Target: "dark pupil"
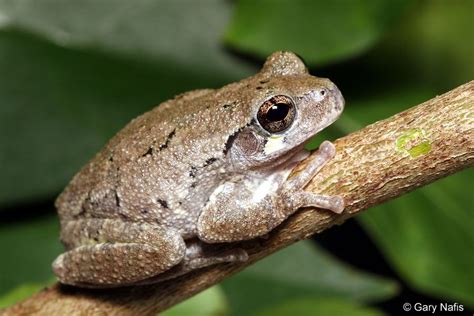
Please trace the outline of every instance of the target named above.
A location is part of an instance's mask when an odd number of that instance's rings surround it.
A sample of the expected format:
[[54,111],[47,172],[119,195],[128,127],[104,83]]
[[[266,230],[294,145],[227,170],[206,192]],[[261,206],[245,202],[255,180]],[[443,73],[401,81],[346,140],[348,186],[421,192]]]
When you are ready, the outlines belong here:
[[289,111],[289,107],[287,104],[283,103],[278,103],[274,105],[268,110],[266,117],[267,120],[272,122],[279,121],[283,120],[287,115]]

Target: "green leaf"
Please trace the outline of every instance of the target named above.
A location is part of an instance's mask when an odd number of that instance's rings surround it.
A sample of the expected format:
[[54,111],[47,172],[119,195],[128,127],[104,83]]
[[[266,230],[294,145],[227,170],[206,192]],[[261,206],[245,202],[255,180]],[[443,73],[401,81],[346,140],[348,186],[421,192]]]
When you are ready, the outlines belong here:
[[181,303],[162,313],[159,315],[168,316],[186,316],[190,315],[197,316],[223,316],[229,314],[225,295],[219,286],[214,286]]
[[9,75],[0,77],[0,189],[0,205],[48,198],[57,193],[72,177],[106,142],[117,131],[134,117],[181,92],[201,88],[218,87],[251,73],[249,65],[225,52],[217,45],[221,30],[227,22],[230,11],[229,3],[218,1],[193,2],[165,1],[93,1],[67,2],[56,0],[37,1],[27,0],[20,2],[0,0],[0,73]]
[[339,261],[320,248],[308,241],[303,241],[291,246],[272,255],[251,266],[237,275],[223,282],[223,287],[229,300],[234,315],[245,315],[264,307],[273,305],[277,301],[307,296],[323,298],[334,297],[356,301],[377,301],[392,297],[397,291],[397,285],[392,281],[359,271]]
[[374,45],[407,7],[408,1],[371,0],[331,1],[303,0],[294,1],[286,0],[262,0],[258,1],[244,0],[239,0],[231,23],[225,35],[225,41],[234,48],[264,57],[277,50],[290,50],[299,54],[311,65],[321,65],[341,60],[362,53]]
[[[23,223],[4,225],[0,226],[0,253],[2,253],[2,258],[0,261],[0,295],[13,288],[23,284],[46,284],[46,281],[54,278],[51,268],[51,264],[57,255],[62,251],[62,247],[59,242],[58,222],[56,217],[48,217],[33,220]],[[32,286],[28,286],[23,289],[19,289],[13,293],[19,295],[28,289],[32,289]],[[9,297],[17,297],[13,295]]]
[[290,300],[272,306],[254,314],[256,316],[285,316],[289,315],[308,316],[312,316],[316,315],[323,316],[335,315],[356,316],[370,316],[385,315],[382,312],[372,308],[362,307],[358,305],[344,300],[329,298],[322,299],[317,297],[315,298],[305,298]]
[[359,217],[361,222],[399,273],[415,288],[431,295],[449,299],[473,307],[474,305],[474,282],[474,256],[471,248],[474,243],[474,212],[473,208],[474,202],[471,186],[474,175],[474,168],[444,179],[390,202],[377,207]]
[[474,2],[470,0],[455,0],[451,1],[437,0],[418,1],[400,23],[400,27],[389,34],[377,50],[371,54],[369,59],[373,66],[383,70],[386,78],[388,73],[396,71],[398,83],[410,81],[427,84],[441,91],[445,91],[473,79],[474,75],[474,65],[472,61],[474,54],[474,46],[472,42],[472,31],[474,27]]
[[158,70],[164,65],[171,64],[181,70],[186,69],[186,77],[193,73],[211,77],[216,75],[221,78],[235,78],[249,72],[249,65],[222,50],[218,43],[224,29],[230,17],[232,6],[227,1],[209,0],[199,2],[187,0],[182,1],[166,0],[153,1],[143,0],[128,1],[124,0],[84,0],[71,2],[59,0],[24,0],[20,3],[16,1],[0,0],[0,27],[6,29],[19,29],[36,34],[59,46],[75,49],[103,52],[108,55],[124,57],[128,60],[138,60],[148,62]]

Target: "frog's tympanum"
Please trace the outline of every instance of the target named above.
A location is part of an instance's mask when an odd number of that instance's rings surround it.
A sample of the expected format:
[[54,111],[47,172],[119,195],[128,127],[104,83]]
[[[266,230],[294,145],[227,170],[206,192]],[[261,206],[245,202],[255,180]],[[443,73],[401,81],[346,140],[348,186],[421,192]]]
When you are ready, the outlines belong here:
[[310,75],[302,61],[291,52],[276,52],[269,57],[260,72],[253,76],[221,88],[192,91],[175,97],[133,120],[111,140],[73,179],[56,201],[61,225],[61,239],[67,250],[53,262],[53,270],[62,283],[87,287],[112,287],[159,282],[209,265],[247,260],[248,255],[242,248],[231,247],[219,252],[216,243],[231,243],[264,236],[280,224],[300,207],[313,206],[341,213],[344,207],[343,199],[338,196],[323,196],[302,190],[312,177],[336,154],[332,143],[325,141],[303,171],[288,179],[293,168],[310,154],[304,150],[305,143],[314,135],[335,121],[343,110],[344,100],[338,88],[329,80]]

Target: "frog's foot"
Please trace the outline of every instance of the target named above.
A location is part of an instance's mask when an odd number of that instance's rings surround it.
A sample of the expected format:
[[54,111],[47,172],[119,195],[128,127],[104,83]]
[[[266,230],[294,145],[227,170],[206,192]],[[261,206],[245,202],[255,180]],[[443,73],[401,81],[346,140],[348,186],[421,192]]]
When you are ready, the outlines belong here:
[[62,283],[84,287],[95,287],[99,288],[114,287],[136,284],[142,280],[147,279],[168,270],[182,261],[185,255],[186,247],[183,239],[177,232],[160,226],[146,223],[127,223],[120,220],[104,219],[86,219],[68,222],[63,228],[62,238],[67,247],[71,249],[58,257],[53,264],[53,271]]
[[303,191],[303,189],[311,180],[324,166],[328,162],[335,156],[336,152],[335,146],[330,141],[324,141],[320,146],[318,151],[311,161],[298,175],[288,180],[284,185],[282,193],[286,205],[285,209],[289,212],[293,212],[300,207],[312,206],[327,209],[339,214],[344,210],[344,201],[342,197],[338,196],[328,196],[320,195],[309,192]]
[[248,260],[248,255],[246,251],[240,248],[221,250],[214,245],[207,244],[197,239],[198,240],[193,240],[187,243],[186,255],[182,263],[188,263],[188,265],[193,265],[197,268],[207,266],[213,264],[227,262],[244,262]]
[[178,277],[192,271],[196,270],[217,264],[222,263],[244,262],[248,260],[248,253],[243,249],[239,248],[229,249],[221,251],[218,249],[213,249],[215,245],[206,244],[198,240],[188,243],[185,257],[182,262],[171,269],[155,277],[140,282],[140,284],[147,284],[154,283]]

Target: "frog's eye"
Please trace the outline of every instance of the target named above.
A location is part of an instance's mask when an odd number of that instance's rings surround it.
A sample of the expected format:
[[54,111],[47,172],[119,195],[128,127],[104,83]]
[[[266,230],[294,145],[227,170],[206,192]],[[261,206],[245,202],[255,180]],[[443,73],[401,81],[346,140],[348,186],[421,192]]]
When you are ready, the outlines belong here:
[[280,132],[290,127],[295,117],[296,112],[296,108],[291,98],[287,96],[283,95],[277,95],[264,102],[260,107],[258,111],[257,116],[258,121],[263,128],[267,131],[273,133]]

